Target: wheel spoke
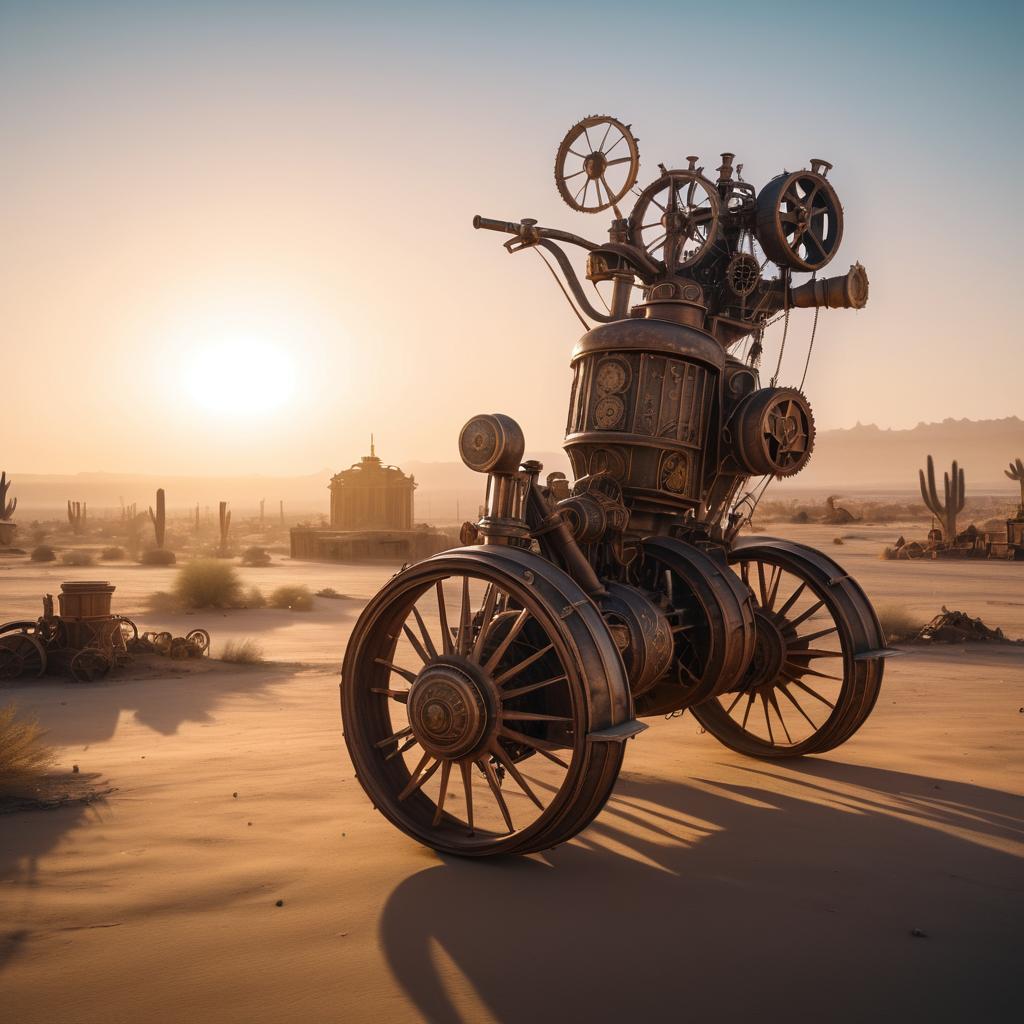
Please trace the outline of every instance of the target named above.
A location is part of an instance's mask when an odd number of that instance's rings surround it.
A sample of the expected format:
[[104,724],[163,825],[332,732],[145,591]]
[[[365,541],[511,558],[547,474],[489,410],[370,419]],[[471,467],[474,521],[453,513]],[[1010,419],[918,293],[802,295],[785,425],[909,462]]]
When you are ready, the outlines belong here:
[[817,731],[817,726],[796,699],[790,692],[788,688],[785,684],[780,684],[779,687],[781,691],[794,706],[797,710],[810,725],[813,730]]
[[431,660],[430,656],[413,632],[407,623],[403,623],[403,632],[418,655],[425,664]]
[[396,743],[405,737],[412,733],[412,727],[406,727],[386,738],[375,743],[375,745],[378,749],[382,749],[392,743]]
[[792,745],[793,742],[781,712],[774,689],[769,689],[768,694],[768,698],[782,727],[788,743]]
[[760,694],[761,702],[763,706],[764,715],[769,736],[769,740],[772,745],[775,743],[769,713],[769,705],[767,697],[763,690]]
[[514,677],[546,655],[554,649],[554,645],[550,643],[521,661],[494,679],[494,685],[500,686],[510,679]]
[[371,688],[369,692],[387,696],[403,704],[407,703],[409,691],[402,691],[385,688]]
[[567,680],[567,676],[563,674],[507,691],[503,691],[502,696],[503,700],[508,701],[518,697],[550,685]]
[[429,654],[431,659],[435,659],[439,656],[437,650],[431,638],[425,623],[416,605],[414,603],[412,610],[422,637],[424,646]]
[[761,597],[761,607],[767,609],[768,606],[766,582],[764,572],[764,563],[758,560],[757,567],[759,590]]
[[843,652],[820,649],[808,648],[804,649],[789,650],[789,657],[805,657],[810,659],[819,658],[843,658]]
[[[568,744],[531,737],[502,725],[499,731],[502,736],[516,743],[520,743],[542,752],[551,753],[556,750],[571,749]],[[568,769],[568,764],[560,760],[557,762]]]
[[754,702],[755,696],[753,692],[748,694],[748,701],[744,713],[741,728],[746,729],[749,714]]
[[801,641],[809,643],[822,638],[833,633],[838,632],[838,627],[835,625],[808,635],[800,635],[799,638]]
[[453,762],[445,760],[442,764],[441,771],[440,788],[435,811],[432,822],[434,828],[441,823],[452,763]]
[[530,614],[526,608],[521,610],[506,634],[483,667],[485,672],[492,673],[511,644],[523,629]]
[[838,677],[815,670],[806,665],[796,663],[788,660],[783,667],[801,675],[808,675],[833,681],[842,682],[844,677]]
[[419,742],[413,735],[401,746],[391,753],[385,756],[385,760],[390,760],[403,753]]
[[535,712],[517,711],[513,710],[511,711],[502,711],[501,716],[502,720],[549,722],[573,722],[572,717],[558,716]]
[[510,813],[500,787],[493,765],[489,759],[483,758],[476,763],[482,767],[489,786],[501,812],[509,833],[515,831]]
[[498,592],[498,587],[493,583],[489,583],[483,605],[480,629],[470,654],[470,660],[475,663],[479,663],[483,648],[493,620]]
[[435,760],[432,766],[424,772],[424,768],[432,755],[425,753],[415,769],[408,784],[397,796],[400,801],[404,800],[414,792],[422,787],[429,778],[435,773],[442,763],[440,760]]
[[460,766],[465,794],[467,821],[468,827],[470,834],[474,834],[474,821],[472,791],[472,780],[471,765],[469,761],[462,761]]
[[507,754],[499,743],[495,743],[493,749],[494,754],[524,793],[540,810],[544,811],[544,805],[519,771],[513,760]]
[[783,675],[791,684],[803,690],[830,708],[834,710],[835,704],[830,701],[805,684],[798,678],[791,677],[784,670]]
[[408,681],[411,685],[416,680],[416,674],[407,669],[401,667],[383,658],[375,658],[375,663],[380,664],[386,667]]
[[439,580],[436,585],[436,590],[439,616],[442,640],[442,650],[445,655],[449,655],[453,653],[453,648],[451,635],[448,623],[447,612],[443,588],[443,580]]
[[733,709],[742,697],[744,695],[742,690],[737,693],[735,698],[726,710],[727,715],[731,713]]
[[789,625],[794,629],[803,622],[808,619],[824,606],[825,603],[823,599],[818,601],[808,609],[802,613],[797,618],[790,621]]
[[769,586],[767,599],[766,610],[772,610],[777,596],[783,573],[781,567],[777,566],[773,566],[773,571]]
[[807,585],[805,581],[802,581],[795,591],[779,609],[777,613],[780,617],[784,617],[795,604],[806,588]]
[[468,575],[463,577],[462,596],[458,634],[456,644],[457,653],[464,654],[468,653],[472,623],[472,617]]

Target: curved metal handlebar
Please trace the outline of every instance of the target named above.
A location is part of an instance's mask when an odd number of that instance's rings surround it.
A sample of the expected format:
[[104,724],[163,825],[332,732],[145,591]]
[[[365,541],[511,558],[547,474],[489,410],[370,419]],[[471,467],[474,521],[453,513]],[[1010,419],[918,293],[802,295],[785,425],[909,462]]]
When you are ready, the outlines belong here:
[[476,215],[473,220],[473,228],[491,230],[518,236],[527,245],[535,244],[542,238],[573,244],[590,251],[597,249],[598,245],[574,234],[554,229],[538,227],[535,220],[525,219],[517,223],[497,220]]

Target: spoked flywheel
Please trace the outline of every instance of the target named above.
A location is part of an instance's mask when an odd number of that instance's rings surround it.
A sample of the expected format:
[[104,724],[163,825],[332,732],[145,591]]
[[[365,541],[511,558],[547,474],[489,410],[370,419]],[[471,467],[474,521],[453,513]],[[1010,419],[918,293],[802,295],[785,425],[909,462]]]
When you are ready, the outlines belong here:
[[844,742],[864,723],[876,700],[882,678],[884,641],[875,613],[859,586],[829,558],[802,545],[776,540],[740,541],[729,559],[754,596],[757,640],[751,665],[731,691],[691,708],[701,725],[727,746],[742,753],[767,759],[827,751]]
[[623,756],[623,740],[635,726],[623,664],[598,610],[567,575],[544,560],[521,549],[493,547],[442,553],[399,574],[367,605],[350,638],[343,669],[342,711],[346,742],[359,779],[376,807],[399,829],[438,851],[472,856],[533,852],[569,839],[589,823],[603,805],[613,787]]

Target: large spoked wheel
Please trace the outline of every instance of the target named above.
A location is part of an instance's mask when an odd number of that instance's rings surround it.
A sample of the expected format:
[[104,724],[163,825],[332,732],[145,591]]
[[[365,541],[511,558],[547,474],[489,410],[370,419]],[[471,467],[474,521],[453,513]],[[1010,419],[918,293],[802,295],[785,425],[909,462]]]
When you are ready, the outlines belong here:
[[45,648],[36,635],[35,623],[23,624],[23,628],[17,631],[9,631],[0,635],[0,649],[10,651],[18,660],[20,667],[17,674],[39,678],[45,673],[47,666],[47,657]]
[[882,678],[884,640],[875,614],[863,591],[835,562],[815,550],[780,540],[740,541],[729,560],[750,589],[755,602],[756,642],[752,663],[738,684],[729,692],[691,708],[701,725],[727,746],[744,754],[765,758],[781,758],[828,751],[851,737],[867,718],[877,698]]
[[358,621],[346,651],[341,691],[345,739],[359,779],[375,806],[398,828],[437,851],[470,856],[536,852],[571,838],[590,822],[608,798],[619,770],[633,709],[621,660],[598,609],[566,574],[541,558],[520,549],[492,547],[442,553],[399,574],[371,601]]

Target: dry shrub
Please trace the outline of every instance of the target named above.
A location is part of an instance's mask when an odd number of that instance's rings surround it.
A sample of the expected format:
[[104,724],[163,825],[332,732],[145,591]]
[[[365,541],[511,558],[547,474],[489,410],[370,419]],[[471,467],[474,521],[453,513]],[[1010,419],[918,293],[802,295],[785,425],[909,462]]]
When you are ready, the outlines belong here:
[[163,548],[150,548],[143,552],[140,559],[140,564],[148,566],[164,566],[176,564],[176,555],[170,550]]
[[886,605],[878,608],[877,612],[884,638],[887,643],[900,642],[905,642],[914,638],[924,625],[901,605]]
[[271,607],[305,612],[313,610],[313,596],[308,587],[299,585],[286,585],[276,589],[270,594],[269,603]]
[[56,556],[53,548],[48,545],[41,544],[32,550],[30,558],[33,562],[50,562],[55,560]]
[[71,566],[89,566],[93,564],[93,558],[90,552],[80,549],[74,549],[64,553],[62,557],[62,563]]
[[885,546],[879,556],[881,560],[896,560],[898,556],[896,547],[891,546]]
[[208,607],[225,608],[237,607],[241,601],[241,582],[234,568],[225,562],[211,559],[203,559],[187,563],[179,569],[174,590],[175,597],[183,607],[195,609]]
[[244,600],[244,606],[247,608],[264,608],[267,604],[267,599],[259,588],[254,586],[247,590]]
[[111,546],[103,549],[100,556],[103,561],[113,561],[120,560],[125,558],[125,552],[123,548],[118,546]]
[[252,639],[245,639],[241,640],[230,640],[225,643],[219,660],[235,664],[257,664],[263,662],[263,648],[258,642]]
[[330,599],[342,599],[346,596],[340,593],[331,587],[324,587],[316,592],[315,596]]
[[833,545],[844,545],[845,542],[843,538],[838,536],[833,538]]
[[264,547],[253,546],[246,549],[241,558],[241,564],[245,566],[260,567],[266,566],[271,564],[271,557]]
[[178,599],[175,595],[165,591],[158,591],[151,594],[147,599],[147,606],[149,611],[160,614],[172,614],[181,611],[180,603]]
[[34,719],[16,717],[15,708],[13,704],[0,708],[0,790],[24,783],[46,772],[53,765],[54,753],[50,748],[41,742],[42,730]]

